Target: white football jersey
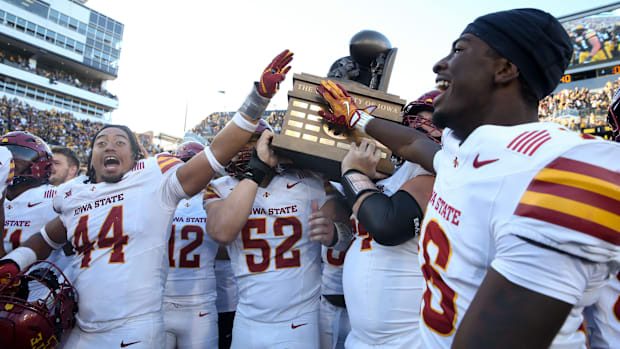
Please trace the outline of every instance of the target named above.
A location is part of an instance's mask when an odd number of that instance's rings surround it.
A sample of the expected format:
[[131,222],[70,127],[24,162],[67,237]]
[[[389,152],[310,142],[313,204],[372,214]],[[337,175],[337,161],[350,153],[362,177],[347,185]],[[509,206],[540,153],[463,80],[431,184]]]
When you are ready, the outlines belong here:
[[14,164],[12,154],[9,149],[3,146],[0,146],[0,196],[2,192],[3,193],[9,183],[10,184],[12,182],[14,174]]
[[[320,208],[325,203],[325,193],[322,181],[307,172],[297,171],[290,171],[274,177],[266,188],[259,187],[251,213],[246,224],[237,239],[227,246],[233,270],[237,279],[239,298],[237,312],[246,318],[269,322],[287,321],[309,312],[318,311],[319,307],[320,275],[320,242],[310,242],[308,234],[308,218],[312,211],[311,200],[317,200]],[[212,201],[226,198],[240,181],[229,176],[225,176],[214,181],[205,194],[205,206]]]
[[215,259],[215,271],[217,294],[216,305],[218,313],[231,312],[235,312],[238,302],[238,297],[237,284],[231,264],[230,260]]
[[339,251],[323,246],[321,252],[323,264],[322,267],[321,290],[321,294],[328,295],[343,295],[344,293],[342,285],[342,271],[346,255],[346,251]]
[[[355,239],[349,248],[344,262],[343,279],[344,294],[351,324],[351,333],[360,340],[369,345],[382,345],[399,340],[400,337],[417,337],[419,317],[419,300],[424,281],[419,267],[417,253],[417,239],[412,239],[398,246],[386,246],[376,243],[353,215],[352,224],[354,228]],[[430,174],[417,164],[407,162],[390,177],[377,182],[377,187],[388,196],[395,194],[406,181],[419,175]]]
[[78,325],[85,331],[101,331],[101,322],[130,318],[143,314],[162,311],[163,291],[169,267],[168,256],[169,228],[178,203],[185,196],[176,176],[176,171],[183,162],[165,153],[142,160],[117,183],[89,183],[86,176],[81,176],[59,186],[53,204],[67,230],[67,237],[76,250],[72,264],[73,284],[79,294],[79,310],[77,316]]
[[593,328],[589,338],[590,349],[611,349],[616,347],[620,342],[620,272],[612,278],[610,280],[600,293],[600,297],[596,303],[588,308],[587,310],[591,311],[591,315],[588,319],[588,326]]
[[[56,190],[53,186],[47,184],[26,190],[13,200],[5,199],[4,206],[5,216],[4,239],[4,245],[5,251],[9,252],[18,247],[32,236],[39,232],[46,224],[58,216],[53,207],[53,200]],[[70,263],[71,257],[67,257],[61,249],[57,250],[53,250],[47,260],[57,265],[59,269],[64,271]]]
[[214,268],[215,258],[218,246],[205,232],[206,218],[206,213],[202,205],[203,192],[202,192],[189,199],[183,199],[179,204],[173,218],[169,243],[169,269],[164,295],[173,297],[182,296],[193,296],[200,295],[200,302],[214,302],[216,298],[216,289]]
[[[434,187],[427,209],[419,242],[421,267],[426,280],[421,313],[423,321],[421,325],[424,348],[449,348],[460,323],[488,270],[491,266],[510,281],[528,289],[576,305],[553,343],[552,348],[585,348],[585,336],[581,330],[583,305],[588,304],[610,271],[606,264],[590,264],[596,270],[590,274],[572,268],[558,274],[557,263],[552,257],[536,266],[529,267],[541,250],[558,258],[576,256],[595,262],[608,263],[619,260],[620,195],[618,191],[620,180],[620,145],[569,131],[554,123],[531,123],[510,127],[486,125],[477,128],[462,144],[448,128],[443,133],[443,149],[436,154],[434,164],[437,174]],[[571,286],[572,279],[565,275],[593,275],[581,286]],[[514,246],[523,246],[532,252],[505,257]],[[524,238],[563,252],[562,254],[527,243]]]

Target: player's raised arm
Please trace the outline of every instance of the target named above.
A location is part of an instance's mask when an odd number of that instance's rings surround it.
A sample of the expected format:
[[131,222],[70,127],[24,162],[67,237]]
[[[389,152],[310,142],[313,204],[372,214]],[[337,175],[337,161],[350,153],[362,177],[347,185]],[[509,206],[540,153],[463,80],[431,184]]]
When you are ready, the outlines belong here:
[[[215,242],[227,244],[235,240],[250,216],[259,185],[265,183],[269,182],[275,173],[273,169],[277,164],[277,157],[269,145],[274,134],[265,128],[262,128],[260,137],[256,144],[256,148],[252,150],[251,157],[248,166],[248,174],[244,176],[226,198],[209,202],[206,206],[207,216],[210,218],[207,220],[206,229],[208,234]],[[208,192],[205,196],[214,195]],[[247,146],[251,147],[251,143]]]
[[216,172],[223,172],[225,166],[231,159],[248,141],[257,127],[259,121],[263,116],[268,104],[279,88],[279,83],[285,79],[286,73],[292,68],[289,64],[293,58],[293,53],[288,50],[285,50],[277,56],[273,60],[266,68],[248,96],[233,118],[217,135],[210,146],[204,152],[193,158],[180,168],[176,173],[183,189],[190,196],[194,195],[204,188]]
[[434,173],[433,160],[434,155],[440,148],[439,144],[431,140],[423,133],[396,123],[374,117],[370,114],[375,108],[360,109],[342,86],[330,80],[321,82],[321,86],[317,87],[317,91],[330,105],[332,112],[324,111],[318,111],[321,116],[334,124],[341,125],[360,130],[375,138],[395,153],[407,160],[419,164],[427,170]]

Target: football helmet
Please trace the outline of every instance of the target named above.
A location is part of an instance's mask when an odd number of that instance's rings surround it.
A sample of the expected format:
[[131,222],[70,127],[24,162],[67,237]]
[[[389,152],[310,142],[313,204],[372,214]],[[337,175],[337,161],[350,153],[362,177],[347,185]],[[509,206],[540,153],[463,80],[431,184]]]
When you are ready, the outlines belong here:
[[[46,261],[37,261],[16,275],[15,278],[19,278],[19,291],[16,293],[7,285],[0,288],[0,347],[17,349],[48,348],[55,348],[61,340],[75,324],[78,300],[76,291],[63,273],[53,263]],[[37,291],[35,295],[30,292],[33,287]]]
[[11,152],[14,159],[24,161],[29,164],[27,168],[20,173],[15,173],[12,185],[29,182],[36,181],[43,183],[47,183],[51,174],[52,168],[52,163],[53,155],[48,145],[40,138],[26,131],[15,131],[6,134],[0,137],[0,146],[6,146]]
[[[431,136],[432,131],[438,131],[440,134],[442,130],[433,125],[431,120],[425,118],[418,115],[421,111],[427,111],[434,112],[434,100],[441,92],[437,90],[433,90],[424,94],[417,99],[406,105],[401,112],[403,119],[402,124],[415,129],[424,133],[431,139],[440,144],[440,137],[435,137]],[[431,132],[421,127],[424,125],[431,129]]]
[[[247,171],[248,165],[251,158],[252,148],[247,145],[241,150],[237,154],[226,167],[226,172],[230,175],[236,178],[241,178]],[[266,120],[260,119],[257,128],[254,132],[250,139],[249,143],[257,141],[261,134],[266,130],[274,132],[272,128]]]
[[204,150],[204,146],[196,141],[188,141],[181,144],[175,151],[174,156],[185,162],[189,161],[192,157]]
[[617,141],[615,142],[620,142],[620,88],[616,92],[608,109],[607,121],[612,130],[612,140]]

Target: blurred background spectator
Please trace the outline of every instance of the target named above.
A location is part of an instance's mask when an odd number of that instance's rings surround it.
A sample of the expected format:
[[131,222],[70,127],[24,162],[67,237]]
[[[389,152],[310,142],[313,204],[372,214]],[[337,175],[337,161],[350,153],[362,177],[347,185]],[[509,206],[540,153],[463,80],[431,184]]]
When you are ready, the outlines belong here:
[[557,122],[568,128],[578,131],[587,128],[606,125],[607,109],[614,93],[620,85],[620,78],[612,82],[607,82],[603,88],[591,91],[586,88],[577,88],[570,90],[563,90],[556,94],[545,97],[539,104],[539,120]]

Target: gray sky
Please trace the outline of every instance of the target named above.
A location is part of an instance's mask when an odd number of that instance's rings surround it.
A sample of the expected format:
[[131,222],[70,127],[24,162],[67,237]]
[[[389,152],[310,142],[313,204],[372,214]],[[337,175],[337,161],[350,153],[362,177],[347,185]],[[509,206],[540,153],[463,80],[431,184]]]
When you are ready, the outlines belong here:
[[611,1],[583,0],[528,1],[524,0],[483,1],[445,0],[441,1],[297,0],[229,0],[225,1],[185,0],[168,1],[158,0],[89,0],[86,5],[125,24],[118,78],[108,84],[108,89],[120,98],[120,108],[113,113],[113,122],[127,125],[140,133],[148,130],[182,136],[186,102],[189,106],[187,128],[191,128],[211,112],[236,109],[270,60],[284,49],[289,49],[295,53],[291,71],[269,109],[286,109],[287,101],[286,93],[291,87],[292,73],[306,73],[325,76],[330,65],[338,58],[349,55],[348,46],[351,37],[361,30],[370,29],[383,33],[398,50],[388,92],[410,100],[433,88],[435,77],[431,70],[434,63],[449,53],[450,46],[467,24],[482,14],[511,8],[534,7],[547,11],[558,17],[606,4]]

